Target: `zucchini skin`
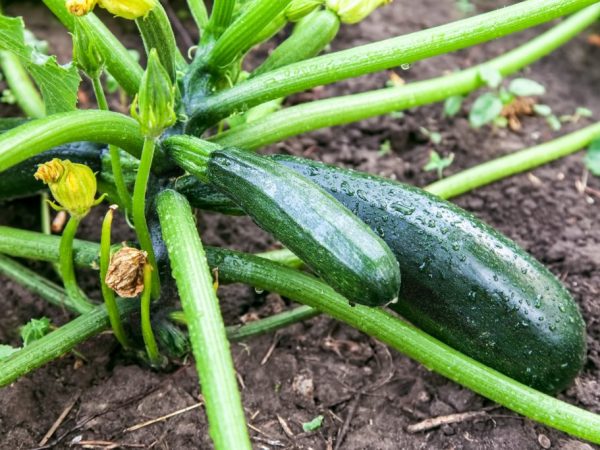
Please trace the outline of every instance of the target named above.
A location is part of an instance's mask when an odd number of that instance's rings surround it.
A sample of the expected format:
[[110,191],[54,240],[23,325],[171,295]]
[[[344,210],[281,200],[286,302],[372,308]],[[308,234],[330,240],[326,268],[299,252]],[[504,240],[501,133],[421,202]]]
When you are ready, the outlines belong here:
[[211,152],[206,167],[206,175],[210,183],[233,200],[262,228],[271,233],[333,287],[352,302],[375,306],[383,305],[397,299],[400,286],[400,275],[399,264],[385,242],[347,209],[322,189],[294,171],[267,158],[242,150],[230,148]]
[[402,266],[403,276],[399,302],[390,307],[430,334],[471,357],[523,383],[548,393],[555,393],[567,387],[582,368],[586,356],[585,323],[571,295],[551,272],[512,241],[461,208],[417,188],[364,173],[288,156],[278,155],[272,159],[297,171],[325,189],[363,220],[387,242]]
[[39,164],[42,164],[54,158],[67,159],[76,163],[87,164],[95,173],[101,169],[101,152],[102,146],[93,143],[85,142],[81,142],[64,145],[37,155],[1,173],[0,178],[0,201],[30,196],[47,188],[41,181],[34,179],[34,175]]

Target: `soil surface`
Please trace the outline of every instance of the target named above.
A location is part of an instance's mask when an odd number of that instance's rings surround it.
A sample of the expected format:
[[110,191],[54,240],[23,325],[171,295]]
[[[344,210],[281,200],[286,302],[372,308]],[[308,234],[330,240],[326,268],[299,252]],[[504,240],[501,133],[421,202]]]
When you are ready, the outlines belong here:
[[[406,426],[428,418],[488,408],[493,404],[354,330],[323,316],[232,347],[254,445],[258,449],[504,449],[588,449],[593,447],[500,408],[488,410],[487,415],[417,434],[407,433]],[[110,333],[104,333],[58,360],[0,391],[0,449],[34,449],[66,407],[72,407],[50,441],[50,448],[81,448],[84,441],[108,441],[129,448],[183,449],[212,448],[202,407],[130,432],[126,428],[198,404],[199,389],[194,367],[189,359],[168,373],[156,373],[122,354]],[[577,300],[587,324],[589,352],[584,371],[560,398],[600,413],[600,179],[589,176],[587,194],[577,189],[585,173],[580,153],[523,175],[511,178],[456,199],[458,203],[515,240],[563,280]],[[392,177],[421,187],[435,180],[435,173],[422,171],[431,150],[456,155],[447,175],[592,123],[584,118],[554,133],[541,117],[525,117],[520,133],[486,127],[474,131],[468,126],[466,108],[454,119],[444,118],[441,104],[406,111],[403,117],[379,117],[352,125],[317,131],[272,147],[267,151],[297,154]],[[595,27],[525,71],[525,75],[545,85],[548,91],[542,100],[558,115],[572,114],[577,107],[587,107],[600,117],[600,48],[586,42]],[[454,0],[397,1],[356,26],[343,27],[331,50],[337,50],[446,23],[463,17]],[[58,326],[72,318],[5,278],[0,278],[0,342],[18,346],[18,327],[34,317],[48,316]],[[406,81],[428,78],[478,63],[527,41],[549,26],[543,26],[492,43],[423,62],[395,72]],[[248,220],[204,213],[199,217],[204,242],[253,252],[274,247],[275,242]],[[263,317],[291,306],[289,301],[272,294],[258,293],[244,286],[221,287],[220,296],[226,323],[235,324],[250,317]],[[70,52],[69,37],[38,3],[16,2],[8,12],[25,15],[28,26],[67,62]],[[390,73],[381,73],[317,89],[290,99],[290,103],[383,87]],[[39,198],[1,205],[0,224],[39,229]],[[97,240],[102,210],[88,216],[79,235]],[[140,48],[132,23],[119,22],[115,26],[128,46]],[[79,276],[90,296],[100,298],[95,273]],[[301,424],[323,414],[325,424],[316,432],[304,433]],[[493,0],[476,2],[478,13],[513,2]],[[433,145],[421,128],[441,133],[442,143]],[[86,84],[80,98],[84,107],[93,107]],[[31,265],[52,279],[52,270],[43,264]],[[119,240],[131,237],[121,220]],[[257,58],[274,48],[271,43],[256,51]],[[16,108],[2,105],[2,115],[16,114]],[[392,151],[381,156],[379,149],[388,140]],[[197,32],[185,21],[193,39]]]

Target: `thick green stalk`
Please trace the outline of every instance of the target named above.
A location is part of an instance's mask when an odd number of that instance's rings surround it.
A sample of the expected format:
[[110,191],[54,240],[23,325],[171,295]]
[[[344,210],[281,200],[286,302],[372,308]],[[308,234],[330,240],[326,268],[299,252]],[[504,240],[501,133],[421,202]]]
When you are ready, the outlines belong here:
[[57,146],[72,142],[87,141],[114,144],[139,158],[143,140],[138,122],[131,118],[115,112],[88,110],[82,110],[58,114],[41,119],[29,121],[0,135],[0,173],[13,166],[31,157]]
[[16,99],[18,105],[29,118],[41,118],[45,116],[45,105],[38,91],[21,62],[19,57],[12,53],[7,51],[0,51],[0,66],[9,87]]
[[81,219],[71,216],[64,229],[60,242],[60,257],[59,262],[61,275],[67,295],[71,301],[77,306],[78,310],[82,313],[90,311],[94,306],[81,291],[77,283],[74,270],[73,253],[73,241]]
[[172,82],[174,83],[176,79],[176,70],[185,70],[187,64],[184,58],[178,49],[173,31],[170,22],[164,9],[158,1],[156,5],[145,17],[137,19],[136,23],[141,34],[147,54],[154,48],[156,49],[161,63],[169,75]]
[[245,51],[247,50],[247,45],[257,33],[266,26],[288,6],[291,0],[253,0],[248,6],[237,20],[227,28],[217,41],[206,57],[206,64],[210,67],[217,70],[228,66]]
[[566,135],[552,141],[501,157],[465,170],[430,185],[425,189],[443,198],[454,197],[501,179],[506,178],[517,173],[524,172],[570,154],[584,147],[600,136],[600,122],[580,130]]
[[153,269],[152,276],[152,295],[154,299],[158,299],[160,295],[160,281],[158,268],[152,244],[152,241],[146,219],[146,198],[147,188],[155,147],[155,141],[151,138],[147,138],[144,142],[140,163],[134,186],[133,203],[132,215],[136,232],[141,248],[147,253],[149,261]]
[[260,120],[237,127],[215,137],[214,141],[226,146],[235,146],[251,149],[255,149],[271,143],[282,141],[286,138],[320,128],[344,124],[372,117],[439,101],[451,96],[465,94],[481,87],[484,83],[479,74],[483,67],[491,67],[497,70],[505,77],[543,57],[568,41],[597,20],[600,15],[600,4],[596,4],[581,11],[536,38],[513,50],[480,65],[442,77],[411,83],[407,85],[311,102],[288,108],[274,113]]
[[227,116],[262,103],[321,85],[386,69],[454,51],[504,36],[554,19],[595,3],[595,0],[527,0],[504,8],[437,27],[402,36],[325,55],[289,65],[246,81],[212,96],[198,105],[188,124],[188,128],[194,135]]
[[109,288],[105,282],[111,257],[111,231],[114,211],[112,207],[105,216],[102,226],[100,249],[100,281],[102,293],[112,330],[115,336],[123,348],[129,348],[130,344],[121,321],[115,295],[112,289]]
[[203,44],[211,40],[217,39],[225,30],[230,24],[232,20],[235,7],[236,0],[214,0],[210,18],[205,28],[205,31],[202,36],[202,42]]
[[[119,149],[115,145],[109,144],[109,151],[114,181],[118,196],[121,203],[125,206],[126,214],[130,213],[132,209],[132,201],[124,180]],[[109,108],[99,75],[96,77],[92,77],[93,89],[97,100],[98,106],[100,110],[109,111]]]
[[190,206],[184,197],[172,190],[167,190],[158,195],[157,205],[163,235],[169,254],[173,275],[176,281],[183,308],[188,324],[191,346],[195,358],[210,427],[209,432],[217,450],[244,449],[251,448],[232,358],[211,275]]
[[[0,387],[6,386],[26,374],[67,353],[80,343],[108,328],[109,324],[109,317],[103,304],[95,307],[56,330],[5,358],[0,363]],[[121,316],[125,317],[138,308],[137,301],[119,299],[118,304]]]
[[44,299],[55,306],[63,307],[79,313],[83,312],[78,308],[78,305],[72,302],[61,287],[52,282],[26,267],[8,257],[0,254],[0,273],[6,276]]
[[209,20],[208,14],[204,0],[187,0],[188,6],[195,22],[198,28],[201,35],[207,25]]
[[161,358],[151,325],[151,308],[152,286],[153,278],[152,273],[153,269],[149,263],[144,266],[144,290],[141,297],[141,323],[142,335],[148,357],[150,362],[153,366],[158,367],[161,365]]
[[296,24],[291,35],[273,51],[265,61],[252,73],[252,77],[280,68],[293,63],[311,58],[317,55],[330,44],[337,34],[339,29],[340,24],[339,17],[333,12],[327,9],[315,11]]
[[[107,69],[129,95],[133,95],[137,93],[143,72],[143,70],[139,64],[130,53],[93,12],[80,19],[87,21],[97,38],[96,43],[106,62]],[[65,0],[43,0],[46,5],[70,31],[73,31],[74,18],[67,10],[65,6]]]

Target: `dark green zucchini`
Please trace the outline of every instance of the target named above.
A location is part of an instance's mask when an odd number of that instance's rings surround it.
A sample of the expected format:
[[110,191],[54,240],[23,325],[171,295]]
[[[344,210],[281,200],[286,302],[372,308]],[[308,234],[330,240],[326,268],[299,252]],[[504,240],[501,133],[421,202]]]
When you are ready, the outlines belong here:
[[[544,267],[513,242],[459,207],[417,188],[371,175],[294,157],[276,155],[271,158],[297,171],[325,189],[363,220],[385,240],[400,262],[403,276],[399,302],[391,307],[421,328],[454,348],[523,383],[549,393],[560,391],[570,384],[581,368],[586,354],[585,325],[573,299],[559,281]],[[195,206],[235,211],[235,206],[225,197],[218,198],[211,188],[198,182],[197,192],[202,192],[202,197],[189,198]],[[204,203],[203,198],[211,198],[211,204]]]
[[200,176],[234,200],[262,228],[268,231],[294,252],[335,289],[351,301],[368,305],[382,305],[397,299],[400,285],[400,273],[398,263],[386,244],[362,222],[347,209],[322,189],[295,172],[269,159],[246,151],[235,149],[217,150],[201,154],[186,147],[175,147],[170,148],[170,154],[176,162],[191,173]]

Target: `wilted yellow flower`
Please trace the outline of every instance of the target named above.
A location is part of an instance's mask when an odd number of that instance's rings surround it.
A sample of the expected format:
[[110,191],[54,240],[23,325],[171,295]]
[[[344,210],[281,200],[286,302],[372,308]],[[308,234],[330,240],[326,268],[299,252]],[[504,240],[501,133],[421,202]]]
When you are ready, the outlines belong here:
[[99,6],[107,10],[114,15],[131,20],[146,16],[156,5],[156,0],[98,0]]
[[63,209],[73,216],[81,218],[85,216],[91,208],[100,202],[102,198],[95,200],[97,188],[96,178],[92,170],[86,165],[74,163],[68,160],[61,160],[56,158],[48,162],[39,166],[33,177],[47,184],[55,200],[59,203],[60,207],[54,205],[55,209]]
[[68,11],[72,14],[78,16],[82,16],[87,14],[93,10],[97,3],[97,0],[66,0],[65,4]]
[[335,12],[339,17],[341,22],[351,24],[356,23],[361,21],[373,12],[376,8],[389,3],[393,0],[326,0],[326,7]]

